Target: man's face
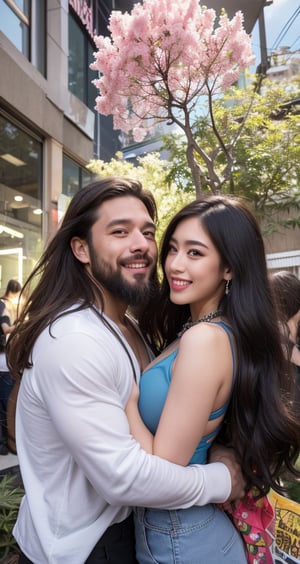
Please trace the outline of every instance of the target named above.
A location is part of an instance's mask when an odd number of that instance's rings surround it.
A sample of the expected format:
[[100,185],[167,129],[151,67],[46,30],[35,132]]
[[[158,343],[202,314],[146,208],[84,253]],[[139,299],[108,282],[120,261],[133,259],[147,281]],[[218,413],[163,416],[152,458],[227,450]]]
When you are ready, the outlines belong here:
[[155,240],[155,226],[144,204],[137,198],[130,196],[123,196],[108,200],[101,205],[98,219],[91,229],[92,241],[89,249],[90,257],[90,268],[93,275],[104,288],[117,298],[129,305],[139,305],[148,298],[150,287],[149,281],[157,260],[157,248]]

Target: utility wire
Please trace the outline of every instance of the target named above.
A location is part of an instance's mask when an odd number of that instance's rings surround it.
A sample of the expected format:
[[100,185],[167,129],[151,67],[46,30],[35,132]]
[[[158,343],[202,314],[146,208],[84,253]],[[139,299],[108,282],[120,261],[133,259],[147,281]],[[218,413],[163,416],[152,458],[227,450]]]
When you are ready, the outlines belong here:
[[290,28],[300,13],[300,4],[298,7],[283,27],[282,29],[275,40],[272,47],[271,46],[271,51],[275,50],[279,45],[280,41],[284,38]]
[[291,50],[292,48],[297,42],[300,38],[300,34],[295,40],[291,46],[290,47]]

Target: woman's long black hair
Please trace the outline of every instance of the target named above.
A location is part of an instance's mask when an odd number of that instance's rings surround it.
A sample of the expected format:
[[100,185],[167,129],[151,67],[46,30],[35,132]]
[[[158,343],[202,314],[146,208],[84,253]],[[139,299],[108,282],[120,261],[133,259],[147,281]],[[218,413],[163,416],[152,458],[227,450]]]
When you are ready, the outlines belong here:
[[223,196],[206,196],[186,206],[176,214],[167,227],[161,245],[160,259],[163,272],[162,288],[156,307],[156,314],[152,321],[152,334],[154,342],[160,350],[174,340],[183,323],[190,317],[190,307],[171,304],[169,297],[170,290],[164,271],[164,266],[169,249],[170,240],[178,224],[188,218],[197,217],[218,251],[223,264],[232,270],[232,281],[229,294],[224,296],[220,304],[222,315],[232,328],[236,344],[237,368],[232,397],[220,437],[227,444],[233,446],[240,458],[243,470],[249,486],[256,485],[262,494],[271,488],[283,492],[279,479],[285,469],[299,476],[293,466],[300,450],[300,422],[293,413],[288,391],[287,364],[282,351],[276,315],[269,284],[263,239],[258,225],[252,213],[242,201]]

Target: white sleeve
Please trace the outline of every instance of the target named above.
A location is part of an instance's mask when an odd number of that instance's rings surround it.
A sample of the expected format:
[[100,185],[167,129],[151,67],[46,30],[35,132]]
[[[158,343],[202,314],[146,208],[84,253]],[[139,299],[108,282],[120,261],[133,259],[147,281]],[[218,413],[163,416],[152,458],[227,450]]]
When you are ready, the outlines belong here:
[[[36,361],[38,365],[40,386],[39,393],[42,397],[58,434],[73,458],[96,490],[111,505],[143,506],[161,508],[184,508],[193,505],[203,505],[209,502],[223,502],[228,499],[231,489],[230,473],[223,463],[213,463],[208,465],[183,467],[146,453],[130,434],[124,407],[130,391],[132,374],[125,351],[113,350],[104,342],[99,347],[99,335],[96,339],[83,333],[71,333],[57,339],[51,339],[50,345]],[[126,399],[121,384],[124,373],[124,384]],[[124,357],[120,363],[122,353]]]

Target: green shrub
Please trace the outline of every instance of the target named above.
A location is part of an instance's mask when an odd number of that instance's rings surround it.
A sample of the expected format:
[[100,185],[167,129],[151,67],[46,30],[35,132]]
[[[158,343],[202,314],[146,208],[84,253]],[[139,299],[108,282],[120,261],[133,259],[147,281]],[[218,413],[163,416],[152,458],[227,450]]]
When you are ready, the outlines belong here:
[[[296,481],[298,482],[292,482],[288,481],[284,482],[288,489],[288,497],[299,504],[300,504],[300,480]],[[296,468],[300,471],[300,457],[299,457],[296,464]]]
[[7,557],[19,552],[16,542],[12,534],[12,530],[16,521],[20,503],[24,493],[22,486],[17,483],[16,476],[12,475],[5,475],[0,478],[0,563],[8,563]]

